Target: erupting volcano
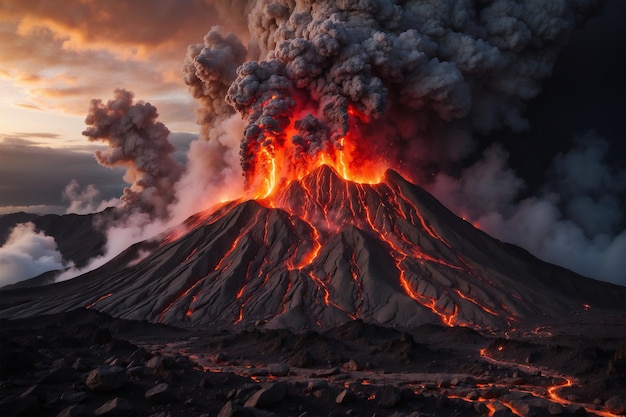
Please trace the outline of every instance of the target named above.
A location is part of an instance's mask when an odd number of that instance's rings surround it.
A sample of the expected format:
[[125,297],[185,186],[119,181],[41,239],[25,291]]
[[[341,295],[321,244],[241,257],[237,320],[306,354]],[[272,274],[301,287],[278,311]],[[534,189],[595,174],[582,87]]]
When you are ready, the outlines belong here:
[[358,318],[365,322],[403,328],[429,323],[498,331],[525,328],[572,314],[585,314],[587,310],[620,309],[626,301],[626,288],[594,281],[536,259],[522,249],[495,240],[447,210],[429,194],[390,169],[378,181],[371,184],[347,180],[326,164],[309,173],[273,189],[265,198],[225,203],[216,209],[196,214],[158,240],[158,246],[149,256],[131,265],[125,264],[138,251],[135,246],[102,267],[76,279],[46,288],[44,298],[34,289],[19,306],[3,310],[3,316],[17,317],[63,311],[80,306],[95,309],[117,317],[183,326],[288,328],[298,330],[331,328]]

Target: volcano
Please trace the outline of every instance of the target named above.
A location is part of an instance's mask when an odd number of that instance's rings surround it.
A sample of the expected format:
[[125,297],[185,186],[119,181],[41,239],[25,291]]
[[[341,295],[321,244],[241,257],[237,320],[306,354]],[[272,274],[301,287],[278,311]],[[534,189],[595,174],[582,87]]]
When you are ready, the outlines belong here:
[[379,183],[370,184],[347,181],[329,166],[322,165],[307,175],[284,186],[265,199],[228,202],[211,211],[199,212],[152,243],[153,251],[139,262],[129,262],[148,242],[137,244],[100,268],[72,280],[33,289],[4,289],[1,316],[14,318],[66,311],[79,307],[95,309],[115,317],[192,327],[241,327],[258,326],[299,330],[331,328],[352,320],[406,329],[427,323],[470,327],[482,330],[503,330],[605,310],[621,310],[626,303],[626,288],[582,277],[568,270],[541,261],[519,247],[500,242],[453,214],[422,188],[411,183],[396,172],[388,169]]

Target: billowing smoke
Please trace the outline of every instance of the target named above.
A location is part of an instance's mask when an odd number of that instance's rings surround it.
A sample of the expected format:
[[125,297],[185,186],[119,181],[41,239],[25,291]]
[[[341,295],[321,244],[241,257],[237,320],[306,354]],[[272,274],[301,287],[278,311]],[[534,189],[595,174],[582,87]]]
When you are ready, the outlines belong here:
[[577,146],[568,152],[557,155],[548,173],[547,182],[537,196],[519,199],[525,184],[508,166],[508,155],[501,147],[496,145],[486,151],[481,160],[465,170],[458,179],[440,172],[430,188],[431,192],[447,206],[493,236],[505,241],[520,245],[546,261],[565,266],[584,275],[626,285],[626,278],[623,272],[626,267],[626,215],[621,208],[617,196],[626,194],[626,170],[613,167],[608,163],[608,142],[591,131],[576,139]]
[[99,212],[109,207],[117,207],[120,203],[119,199],[102,200],[100,191],[92,183],[82,188],[77,180],[71,180],[66,186],[63,192],[63,198],[70,203],[69,207],[66,209],[66,213],[85,214]]
[[48,271],[62,269],[66,266],[58,249],[54,238],[36,230],[34,224],[29,222],[16,225],[11,231],[5,244],[0,249],[0,287],[33,277]]
[[99,99],[92,99],[86,121],[88,128],[82,133],[92,141],[105,141],[109,148],[104,151],[96,151],[95,156],[98,163],[106,167],[122,167],[126,169],[124,180],[132,185],[124,189],[121,199],[125,207],[163,218],[168,216],[167,206],[175,200],[174,185],[181,175],[182,168],[171,156],[175,149],[168,139],[170,131],[160,122],[156,120],[158,116],[156,108],[149,103],[133,102],[133,92],[117,88],[114,93],[114,98],[105,104]]
[[[523,116],[524,103],[538,94],[542,80],[549,75],[558,52],[582,13],[590,10],[595,1],[523,2],[505,0],[492,2],[419,0],[397,2],[385,0],[298,2],[284,0],[249,2],[248,26],[250,33],[249,58],[255,59],[238,67],[236,78],[228,90],[226,101],[242,115],[246,123],[241,149],[242,165],[248,180],[255,175],[256,154],[287,146],[290,150],[287,162],[297,170],[302,158],[342,146],[340,140],[355,125],[371,124],[373,128],[360,134],[359,152],[387,159],[395,166],[418,161],[429,163],[450,160],[445,154],[447,133],[441,132],[452,128],[475,129],[486,132],[505,126],[518,130],[525,128],[527,123]],[[233,77],[232,70],[243,55],[243,49],[230,34],[223,38],[213,29],[205,39],[205,47],[190,46],[186,68],[190,68],[192,55],[196,78],[186,75],[186,80],[207,111],[230,112],[221,102],[216,106],[214,98],[223,94],[224,87]],[[416,155],[422,141],[433,141],[443,137],[440,152],[437,145],[428,145],[428,155]],[[201,124],[216,118],[200,112]],[[287,138],[284,133],[289,123],[296,133]]]

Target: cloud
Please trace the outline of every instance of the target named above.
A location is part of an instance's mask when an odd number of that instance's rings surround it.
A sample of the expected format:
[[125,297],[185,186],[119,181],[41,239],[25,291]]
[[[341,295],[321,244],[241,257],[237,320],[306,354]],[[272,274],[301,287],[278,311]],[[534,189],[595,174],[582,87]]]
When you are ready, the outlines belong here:
[[44,205],[40,204],[38,205],[34,205],[14,206],[10,205],[4,206],[0,206],[0,216],[7,214],[22,212],[42,215],[49,214],[64,214],[67,210],[65,205]]
[[115,207],[120,205],[120,200],[117,198],[113,198],[109,200],[102,200],[100,191],[92,183],[82,188],[76,180],[73,180],[68,183],[63,192],[63,198],[70,202],[70,206],[66,209],[65,213],[86,214],[99,212],[109,207]]
[[0,249],[0,286],[12,284],[38,275],[44,272],[61,269],[65,267],[63,260],[53,237],[46,235],[42,232],[36,232],[34,224],[29,222],[16,225],[11,231],[7,241]]
[[106,12],[99,3],[79,0],[64,2],[63,8],[43,0],[24,1],[8,0],[0,3],[0,73],[22,93],[14,99],[13,105],[27,109],[41,110],[82,116],[93,96],[104,96],[117,87],[130,88],[160,107],[162,117],[172,127],[191,129],[194,121],[188,116],[192,101],[185,91],[180,73],[186,45],[204,36],[207,25],[218,23],[219,13],[203,0],[164,0],[157,2],[115,2],[107,5]]
[[534,196],[519,199],[525,184],[508,165],[508,155],[500,146],[495,145],[488,149],[480,160],[466,169],[457,177],[439,173],[428,189],[449,208],[496,238],[521,246],[542,259],[565,267],[586,276],[626,285],[626,278],[623,272],[626,268],[626,215],[621,207],[626,199],[626,171],[609,163],[608,146],[607,140],[591,131],[576,138],[574,148],[555,157],[546,175],[546,181],[541,191]]
[[[73,149],[56,149],[38,146],[31,141],[17,138],[9,140],[5,138],[0,144],[0,207],[15,207],[21,210],[32,206],[36,209],[42,206],[67,207],[61,195],[67,184],[74,180],[84,184],[97,184],[103,200],[108,200],[117,197],[121,194],[124,184],[121,170],[107,170],[98,165],[93,156],[93,146],[88,154],[83,148]],[[59,212],[56,208],[53,212]]]

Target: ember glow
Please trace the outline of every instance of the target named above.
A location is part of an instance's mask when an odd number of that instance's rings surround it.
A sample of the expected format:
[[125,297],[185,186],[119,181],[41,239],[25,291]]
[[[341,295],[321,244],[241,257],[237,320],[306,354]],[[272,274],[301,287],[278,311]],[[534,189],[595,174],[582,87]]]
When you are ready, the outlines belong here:
[[[331,144],[325,148],[313,153],[302,152],[295,144],[294,138],[298,135],[298,121],[290,120],[289,124],[281,133],[273,133],[266,130],[261,133],[268,144],[264,146],[252,156],[253,161],[249,165],[249,171],[245,172],[248,189],[248,193],[255,199],[270,199],[275,192],[289,185],[292,181],[301,179],[324,164],[334,169],[343,179],[357,183],[372,184],[379,183],[388,167],[385,161],[368,156],[363,148],[363,142],[359,135],[351,130]],[[356,126],[359,119],[350,112],[350,125]]]

